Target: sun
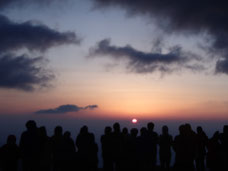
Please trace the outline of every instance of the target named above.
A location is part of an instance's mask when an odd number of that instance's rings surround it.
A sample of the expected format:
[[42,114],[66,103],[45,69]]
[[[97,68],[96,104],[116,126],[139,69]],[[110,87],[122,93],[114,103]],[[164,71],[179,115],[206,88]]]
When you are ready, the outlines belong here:
[[135,118],[133,118],[132,121],[133,124],[135,124],[139,121]]

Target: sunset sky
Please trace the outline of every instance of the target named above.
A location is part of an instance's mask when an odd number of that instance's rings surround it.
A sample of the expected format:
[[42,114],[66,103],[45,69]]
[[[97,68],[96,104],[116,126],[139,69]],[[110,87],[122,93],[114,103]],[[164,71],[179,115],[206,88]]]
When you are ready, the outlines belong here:
[[2,0],[0,6],[0,118],[4,116],[24,115],[55,118],[61,115],[68,118],[108,118],[119,119],[123,118],[160,119],[217,119],[228,120],[228,21],[228,7],[227,2],[204,1],[184,1],[178,0],[170,1],[148,0],[50,0]]

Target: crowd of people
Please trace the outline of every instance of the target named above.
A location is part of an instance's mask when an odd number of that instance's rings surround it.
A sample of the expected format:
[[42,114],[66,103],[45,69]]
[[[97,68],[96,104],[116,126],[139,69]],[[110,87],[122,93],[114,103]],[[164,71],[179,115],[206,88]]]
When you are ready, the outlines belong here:
[[[162,134],[158,135],[154,130],[154,124],[150,121],[145,128],[144,126],[139,130],[133,127],[130,131],[125,126],[122,130],[119,123],[114,123],[112,128],[109,126],[105,127],[104,134],[100,137],[103,162],[103,171],[123,171],[127,170],[134,171],[150,171],[163,170],[186,171],[206,171],[207,168],[211,171],[228,171],[228,125],[224,125],[222,134],[216,131],[210,139],[199,125],[195,131],[192,129],[190,124],[184,124],[179,126],[179,134],[173,138],[170,134],[167,126],[162,126]],[[19,145],[17,145],[15,135],[9,135],[7,139],[7,143],[0,148],[0,167],[2,171],[17,171],[20,163],[23,171],[98,171],[98,146],[95,140],[94,134],[89,131],[87,126],[83,126],[77,136],[74,142],[69,131],[63,132],[62,126],[57,126],[54,131],[54,135],[50,137],[47,135],[45,127],[37,127],[36,122],[31,120],[26,123],[27,130],[22,133],[20,138]],[[171,165],[171,157],[175,157],[175,162]],[[176,154],[172,156],[172,150]]]

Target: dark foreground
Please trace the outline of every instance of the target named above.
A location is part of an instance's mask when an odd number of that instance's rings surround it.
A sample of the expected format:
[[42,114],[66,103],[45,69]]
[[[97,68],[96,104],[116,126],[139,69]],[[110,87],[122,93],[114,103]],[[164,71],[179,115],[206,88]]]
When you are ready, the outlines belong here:
[[[16,137],[13,135],[9,135],[6,144],[0,148],[0,167],[1,171],[100,171],[123,171],[127,170],[134,171],[161,171],[165,170],[176,171],[228,171],[228,125],[224,125],[222,134],[216,131],[213,136],[209,138],[204,132],[202,127],[198,126],[196,131],[192,130],[191,125],[187,124],[180,125],[179,130],[179,134],[173,138],[169,133],[167,125],[162,127],[162,134],[158,135],[154,130],[154,124],[150,122],[139,130],[134,128],[129,131],[126,127],[122,129],[118,123],[114,123],[112,127],[109,126],[105,127],[104,132],[100,139],[102,147],[103,169],[98,168],[98,147],[93,133],[88,131],[88,126],[83,126],[80,130],[80,132],[74,141],[71,137],[71,133],[67,131],[63,133],[61,126],[57,126],[54,131],[54,135],[50,137],[47,135],[45,127],[37,127],[36,122],[31,120],[26,123],[26,130],[21,135],[19,145],[16,144]],[[173,166],[170,164],[172,156],[176,158]],[[175,156],[172,155],[172,149],[175,153]]]

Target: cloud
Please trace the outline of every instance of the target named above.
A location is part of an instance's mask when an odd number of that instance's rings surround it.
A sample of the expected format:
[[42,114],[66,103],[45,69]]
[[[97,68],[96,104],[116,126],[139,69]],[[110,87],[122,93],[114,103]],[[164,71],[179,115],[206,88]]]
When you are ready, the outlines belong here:
[[92,110],[99,107],[97,106],[99,105],[89,105],[85,107],[84,108],[84,109],[88,109]]
[[6,7],[10,4],[14,2],[14,0],[1,0],[0,3],[0,8],[2,8]]
[[181,48],[177,46],[169,49],[169,52],[165,54],[158,52],[153,53],[153,52],[146,53],[146,52],[139,51],[135,49],[129,45],[122,47],[114,46],[110,44],[111,39],[105,39],[99,42],[98,42],[96,47],[90,49],[90,53],[89,56],[92,57],[108,56],[116,60],[126,61],[125,62],[127,63],[127,68],[131,71],[138,73],[146,73],[151,72],[158,71],[166,73],[171,72],[177,69],[184,68],[193,68],[197,70],[197,68],[200,69],[200,67],[195,66],[197,65],[192,65],[191,62],[195,60],[199,60],[199,58],[193,54],[185,52],[183,52]]
[[217,61],[216,66],[216,71],[220,73],[224,73],[228,74],[228,59],[225,59]]
[[10,88],[22,90],[26,91],[30,91],[34,90],[37,86],[42,87],[47,87],[49,82],[53,79],[54,79],[54,75],[49,71],[45,69],[44,63],[45,61],[43,57],[29,58],[28,56],[24,55],[20,56],[8,55],[4,55],[0,56],[0,87],[3,88]]
[[32,21],[28,21],[23,23],[17,23],[10,20],[6,17],[2,15],[0,15],[0,52],[4,52],[8,51],[17,50],[22,48],[26,48],[30,50],[33,50],[44,51],[52,47],[65,44],[79,44],[81,40],[77,37],[75,33],[71,32],[59,32],[44,25],[36,23]]
[[62,105],[56,108],[52,109],[47,109],[41,110],[34,112],[37,114],[62,114],[70,112],[78,112],[82,110],[91,109],[89,110],[94,109],[99,107],[96,105],[89,105],[85,107],[79,107],[76,105],[68,104],[66,105]]
[[168,33],[187,35],[199,35],[203,33],[207,35],[209,39],[210,45],[207,50],[209,51],[218,57],[218,61],[215,68],[217,73],[224,73],[228,74],[228,66],[226,61],[228,60],[228,21],[227,23],[228,15],[228,1],[199,0],[174,0],[170,1],[168,0],[164,1],[158,0],[93,0],[97,8],[119,7],[127,11],[132,16],[136,15],[145,16],[153,21],[155,21],[158,26]]
[[[11,7],[17,7],[17,8],[19,7],[34,4],[32,5],[44,6],[44,7],[48,5],[53,4],[57,2],[61,2],[61,0],[1,0],[0,3],[0,9],[3,9]],[[65,0],[64,2],[66,3]]]
[[31,53],[34,51],[43,52],[52,47],[65,44],[79,44],[80,40],[76,34],[72,32],[59,32],[44,25],[36,23],[32,21],[28,21],[23,23],[17,23],[12,21],[5,16],[0,15],[0,79],[0,88],[6,88],[17,89],[27,91],[31,91],[41,87],[47,87],[51,81],[55,77],[53,73],[46,69],[46,64],[49,62],[43,57],[34,57],[33,58],[31,54],[27,55],[27,54],[18,55],[18,50],[27,49]]

